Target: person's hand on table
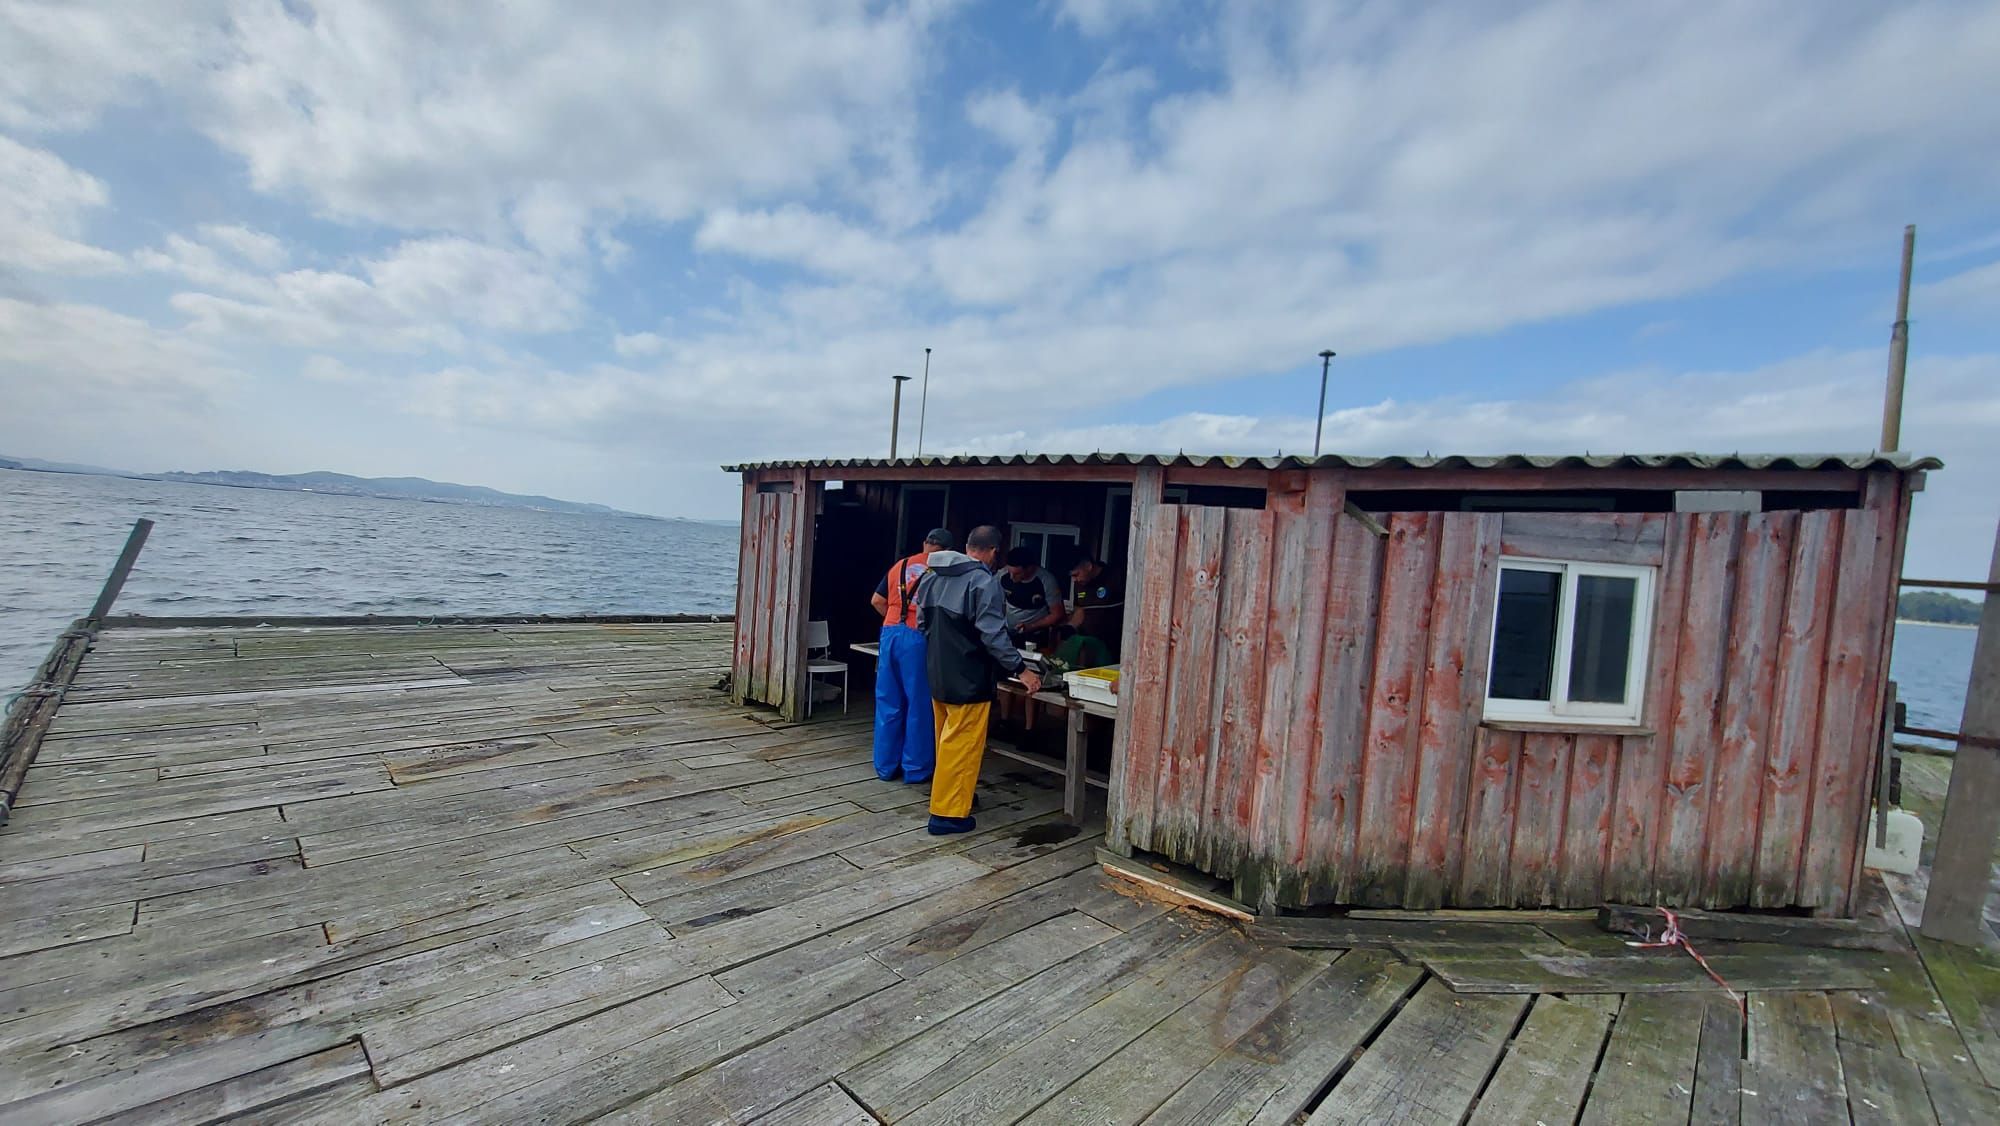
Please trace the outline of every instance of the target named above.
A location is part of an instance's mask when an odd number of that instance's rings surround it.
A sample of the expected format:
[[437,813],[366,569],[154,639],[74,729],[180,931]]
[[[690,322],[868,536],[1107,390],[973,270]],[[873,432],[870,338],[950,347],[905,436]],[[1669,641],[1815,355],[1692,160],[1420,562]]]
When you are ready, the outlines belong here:
[[1024,667],[1017,677],[1031,695],[1038,692],[1042,689],[1042,678],[1034,669]]

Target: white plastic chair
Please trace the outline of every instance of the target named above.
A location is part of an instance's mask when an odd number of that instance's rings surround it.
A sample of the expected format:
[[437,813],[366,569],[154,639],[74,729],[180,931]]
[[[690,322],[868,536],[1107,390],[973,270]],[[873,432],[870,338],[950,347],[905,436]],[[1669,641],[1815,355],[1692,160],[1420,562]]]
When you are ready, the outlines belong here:
[[815,703],[815,677],[838,673],[841,679],[842,714],[848,711],[849,668],[845,662],[830,658],[830,636],[828,623],[822,620],[808,622],[806,628],[806,642],[808,685],[808,717],[812,713]]

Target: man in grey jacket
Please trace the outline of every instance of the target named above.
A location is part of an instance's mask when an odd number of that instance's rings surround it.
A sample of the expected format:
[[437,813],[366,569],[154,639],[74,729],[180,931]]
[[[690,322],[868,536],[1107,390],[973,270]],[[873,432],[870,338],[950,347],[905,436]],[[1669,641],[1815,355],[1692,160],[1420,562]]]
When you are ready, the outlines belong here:
[[1002,541],[998,528],[983,525],[967,535],[965,552],[933,551],[916,594],[920,626],[926,637],[927,663],[936,733],[936,763],[932,778],[929,832],[938,835],[965,832],[976,828],[971,806],[986,742],[991,706],[1000,677],[1017,675],[1030,692],[1039,691],[1041,678],[1024,661],[1007,636],[1004,593],[993,569]]

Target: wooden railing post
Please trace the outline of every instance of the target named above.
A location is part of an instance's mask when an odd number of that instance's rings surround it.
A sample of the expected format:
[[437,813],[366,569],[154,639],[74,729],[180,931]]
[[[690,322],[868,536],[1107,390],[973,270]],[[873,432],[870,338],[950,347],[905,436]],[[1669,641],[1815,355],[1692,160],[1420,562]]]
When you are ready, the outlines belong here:
[[86,620],[94,626],[108,615],[130,574],[154,524],[151,519],[139,518],[135,522],[125,545]]
[[1996,832],[2000,832],[2000,588],[2000,531],[1996,539],[1959,734],[1920,930],[1929,939],[1981,945],[1986,939],[1983,911],[1990,884]]

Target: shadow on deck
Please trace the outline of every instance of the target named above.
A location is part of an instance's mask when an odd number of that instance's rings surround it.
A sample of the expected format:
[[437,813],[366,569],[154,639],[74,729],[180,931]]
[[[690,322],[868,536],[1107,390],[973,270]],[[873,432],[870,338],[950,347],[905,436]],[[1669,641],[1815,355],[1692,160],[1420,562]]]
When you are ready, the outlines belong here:
[[[713,689],[729,658],[728,624],[116,629],[103,633],[67,697],[0,840],[0,1122],[132,1120],[506,1121],[1033,1122],[1547,1121],[1832,1120],[2000,1120],[2000,978],[1978,953],[1926,961],[1910,948],[1859,956],[1872,990],[1752,992],[1746,1022],[1719,992],[1461,995],[1389,951],[1263,948],[1230,923],[1151,900],[1095,867],[1096,831],[1056,831],[1057,789],[990,762],[978,834],[940,840],[924,832],[924,792],[872,776],[866,709],[793,727],[733,708]],[[1599,950],[1610,936],[1555,923],[1521,926],[1510,955]]]

